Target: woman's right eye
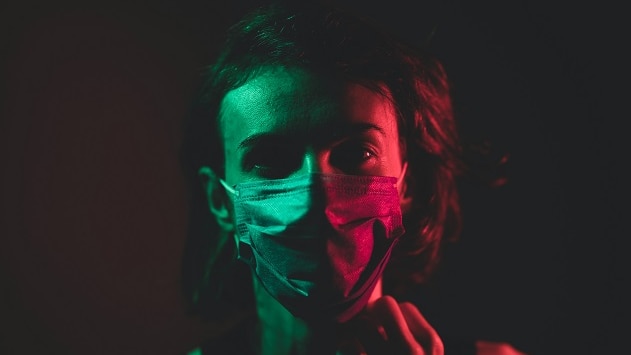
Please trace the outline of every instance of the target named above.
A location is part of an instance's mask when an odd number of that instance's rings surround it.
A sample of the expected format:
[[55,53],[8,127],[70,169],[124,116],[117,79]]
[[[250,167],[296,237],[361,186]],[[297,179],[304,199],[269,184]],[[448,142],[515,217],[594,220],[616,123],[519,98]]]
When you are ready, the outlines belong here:
[[300,151],[294,146],[290,146],[286,144],[266,144],[253,147],[246,153],[243,159],[243,170],[254,174],[264,178],[273,179],[283,178],[288,176],[293,172],[300,168],[302,161]]
[[288,176],[295,170],[289,166],[278,164],[273,165],[267,164],[255,164],[251,170],[255,174],[261,177],[272,179],[276,179],[283,178]]

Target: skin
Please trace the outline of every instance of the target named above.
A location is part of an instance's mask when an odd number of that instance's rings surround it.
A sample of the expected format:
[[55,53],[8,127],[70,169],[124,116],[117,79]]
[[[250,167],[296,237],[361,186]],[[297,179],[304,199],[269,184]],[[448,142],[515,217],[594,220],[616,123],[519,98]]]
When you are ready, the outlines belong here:
[[[313,172],[360,175],[401,176],[405,159],[400,141],[395,110],[389,97],[359,84],[324,78],[299,68],[271,67],[227,94],[222,102],[220,112],[220,126],[223,136],[225,159],[225,181],[231,186],[247,181],[288,177]],[[305,354],[309,353],[368,354],[394,353],[401,354],[443,354],[443,344],[437,334],[413,304],[399,303],[392,297],[383,295],[379,283],[364,311],[346,324],[329,326],[308,323],[293,316],[260,286],[253,276],[259,319],[262,326],[261,354]],[[210,168],[204,167],[199,171],[208,196],[210,208],[224,234],[233,233],[235,226],[230,198],[221,187],[218,178]],[[406,203],[405,184],[399,184],[401,202]]]

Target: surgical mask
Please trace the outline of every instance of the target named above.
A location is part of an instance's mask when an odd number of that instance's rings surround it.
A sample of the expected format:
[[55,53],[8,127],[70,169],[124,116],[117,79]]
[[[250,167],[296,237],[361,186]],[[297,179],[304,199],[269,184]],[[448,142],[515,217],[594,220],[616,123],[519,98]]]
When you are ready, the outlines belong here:
[[[330,319],[340,322],[345,322],[361,311],[368,301],[389,260],[393,248],[404,231],[397,187],[398,181],[402,178],[379,176],[360,176],[312,173],[284,179],[254,181],[237,184],[233,189],[221,180],[225,188],[234,195],[234,206],[238,247],[238,259],[247,262],[262,285],[272,296],[295,316],[307,319]],[[405,173],[406,164],[401,175]]]

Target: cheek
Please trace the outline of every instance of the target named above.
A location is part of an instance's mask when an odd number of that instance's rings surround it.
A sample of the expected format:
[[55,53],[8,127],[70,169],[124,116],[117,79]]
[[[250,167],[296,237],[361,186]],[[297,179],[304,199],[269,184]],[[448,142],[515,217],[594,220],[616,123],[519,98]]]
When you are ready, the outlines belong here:
[[240,172],[241,170],[239,164],[240,159],[239,158],[237,152],[229,147],[224,147],[224,164],[225,178],[226,182],[232,185],[236,184],[240,179]]
[[225,166],[226,181],[231,185],[235,185],[246,180],[246,176],[243,174],[243,170],[240,164],[240,159],[235,155],[228,157],[226,161]]
[[386,145],[387,149],[384,155],[385,157],[384,167],[387,171],[389,176],[399,176],[402,168],[403,154],[401,147],[400,141],[397,136],[389,139]]
[[384,166],[387,171],[387,176],[399,176],[402,168],[403,155],[402,142],[399,135],[399,126],[398,119],[394,112],[394,108],[389,104],[388,105],[384,104],[377,116],[381,127],[383,127],[385,135],[383,139],[383,144],[385,148],[383,152]]

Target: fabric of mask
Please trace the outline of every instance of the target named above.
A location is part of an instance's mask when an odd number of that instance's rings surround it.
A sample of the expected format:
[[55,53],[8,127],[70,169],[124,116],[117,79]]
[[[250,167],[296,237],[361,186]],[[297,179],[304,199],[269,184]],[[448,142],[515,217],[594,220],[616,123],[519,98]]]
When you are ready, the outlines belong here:
[[316,318],[346,322],[364,308],[389,259],[393,247],[404,232],[396,177],[339,175],[312,173],[303,176],[284,179],[255,181],[238,184],[234,190],[224,185],[234,193],[234,208],[237,227],[238,249],[238,258],[249,264],[265,289],[295,316],[307,319]]

